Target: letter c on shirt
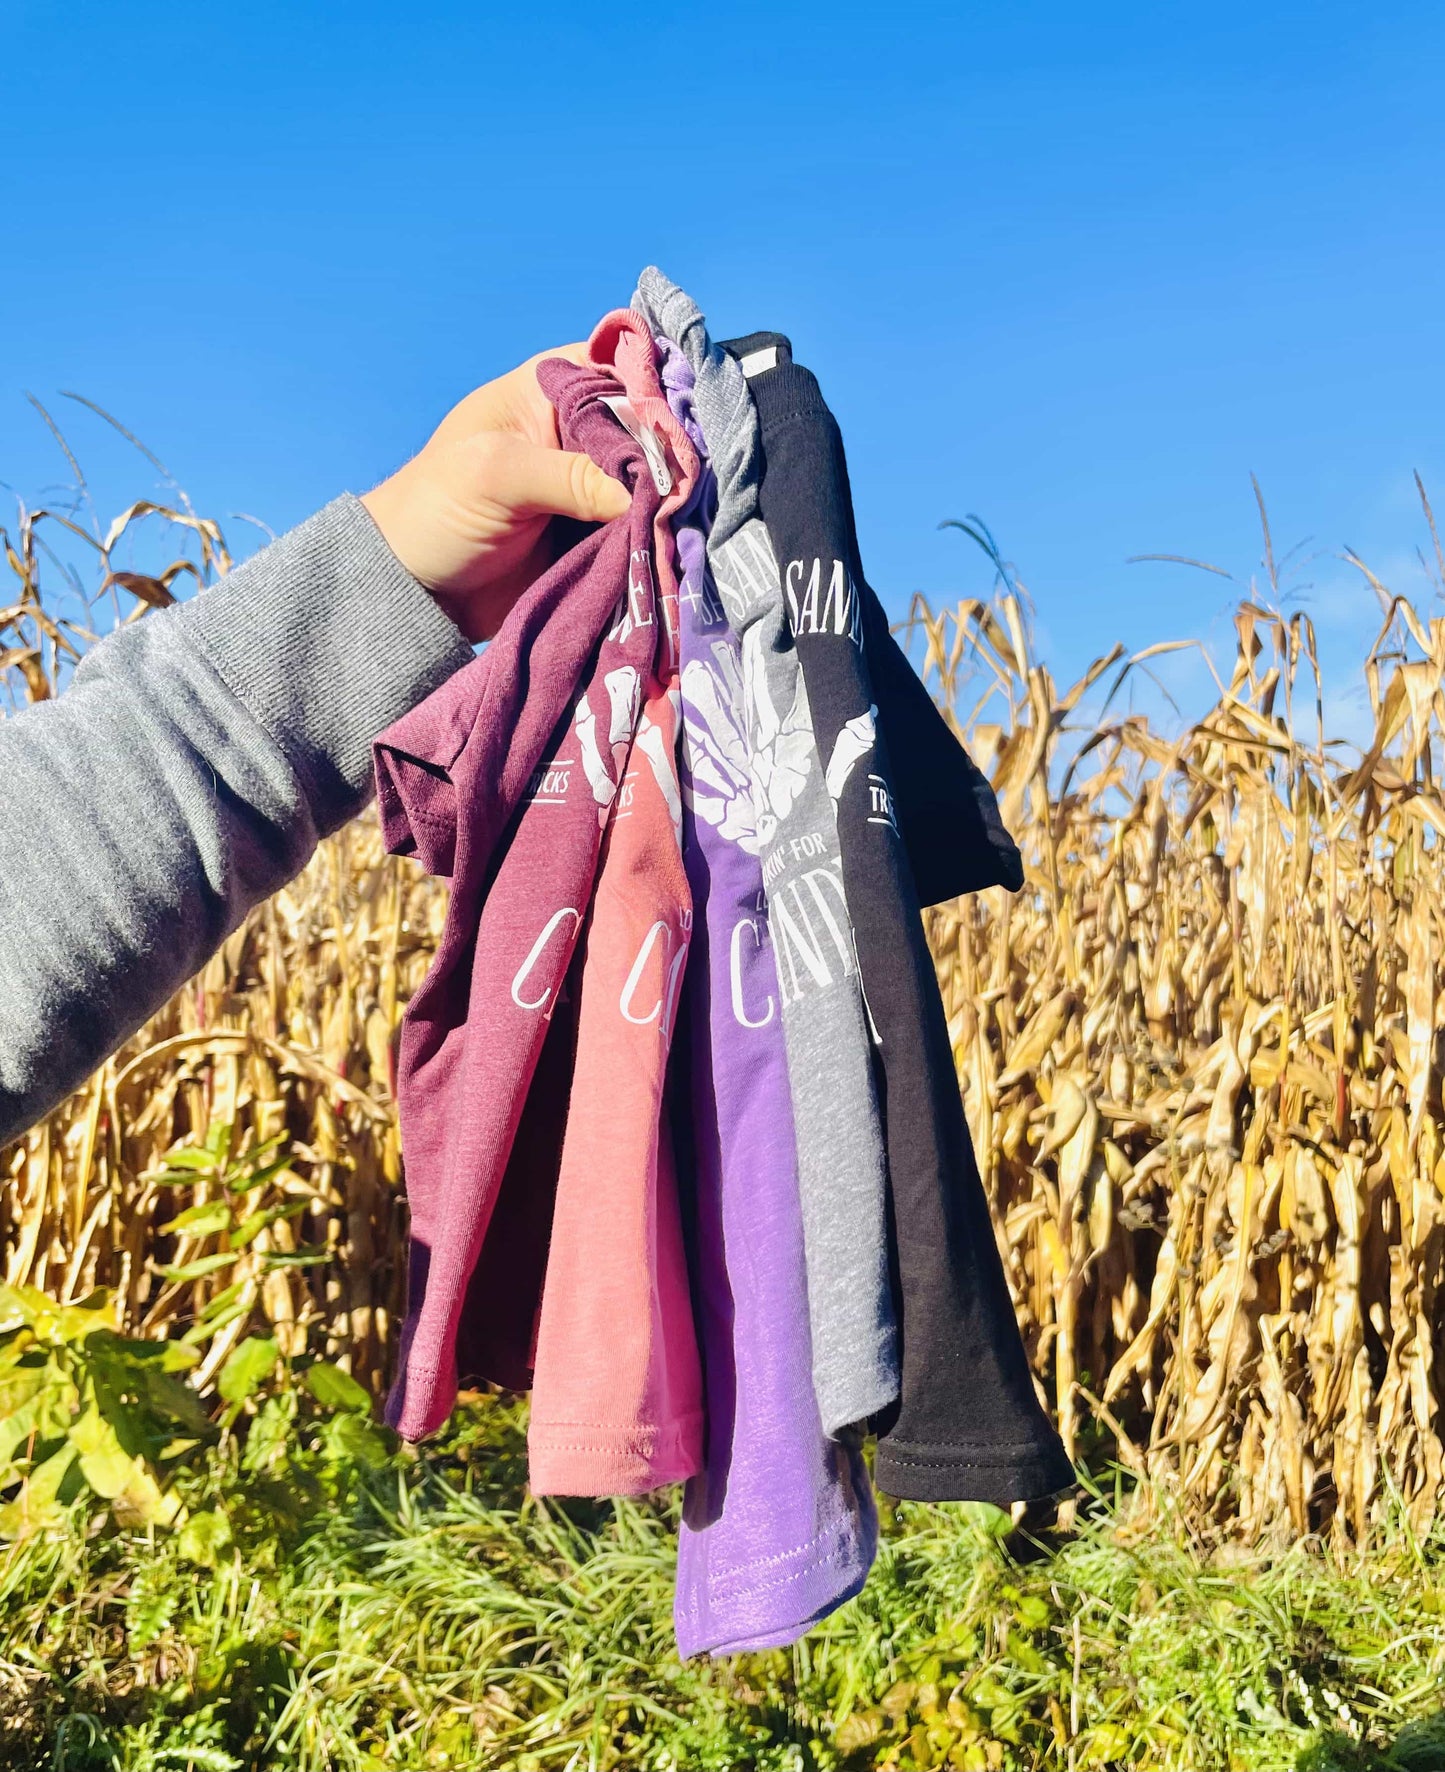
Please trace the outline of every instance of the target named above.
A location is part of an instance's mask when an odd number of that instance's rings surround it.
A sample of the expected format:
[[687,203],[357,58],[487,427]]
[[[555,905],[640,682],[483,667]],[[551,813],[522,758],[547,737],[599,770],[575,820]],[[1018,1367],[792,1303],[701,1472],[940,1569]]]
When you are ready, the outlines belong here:
[[756,922],[751,919],[743,918],[735,925],[730,946],[730,968],[732,1003],[736,1021],[743,1027],[756,1028],[767,1026],[773,1019],[776,1008],[775,998],[770,994],[767,1000],[767,1012],[762,1018],[755,1020],[748,1017],[743,997],[740,942],[744,928],[752,932],[755,949],[761,948],[762,944]]
[[529,1011],[543,1008],[552,996],[553,988],[549,984],[535,1000],[528,1000],[520,994],[530,972],[536,964],[552,935],[565,918],[571,917],[580,925],[581,915],[574,907],[564,907],[552,915],[538,936],[522,965],[512,981],[511,996],[518,1007]]
[[658,935],[667,935],[667,924],[660,920],[653,923],[643,942],[625,982],[618,1006],[625,1020],[636,1025],[645,1025],[659,1016],[664,1002],[661,996],[646,1016],[633,1015],[630,1004]]

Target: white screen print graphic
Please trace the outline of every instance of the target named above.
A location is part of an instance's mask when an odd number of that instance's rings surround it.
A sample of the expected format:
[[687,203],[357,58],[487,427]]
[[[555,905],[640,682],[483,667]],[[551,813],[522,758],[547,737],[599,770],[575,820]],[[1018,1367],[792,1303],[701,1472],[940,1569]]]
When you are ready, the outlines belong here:
[[721,838],[755,857],[759,852],[747,739],[741,711],[743,687],[736,647],[725,641],[713,641],[708,649],[711,658],[689,658],[682,671],[683,727],[683,796],[691,812],[717,831]]
[[626,977],[619,999],[619,1010],[624,1020],[636,1026],[645,1026],[660,1019],[663,1040],[671,1040],[683,973],[690,945],[687,927],[690,917],[684,916],[682,929],[677,929],[664,919],[655,920],[644,937]]
[[[688,947],[688,915],[683,915],[680,929],[662,918],[653,922],[642,939],[622,986],[617,1007],[624,1020],[643,1027],[661,1018],[664,1034],[671,1035]],[[558,974],[555,962],[545,964],[548,951],[556,941],[566,941],[568,948],[583,918],[575,907],[562,907],[545,921],[511,982],[511,1000],[524,1011],[541,1013],[544,1020],[551,1020],[556,988],[542,979]]]
[[623,644],[636,629],[654,626],[655,587],[649,550],[642,548],[633,550],[629,558],[628,588],[607,637],[613,644]]
[[839,804],[848,779],[859,762],[871,753],[876,741],[877,705],[871,705],[866,711],[850,720],[840,729],[836,737],[825,775],[826,785],[835,806]]
[[[563,907],[551,915],[541,929],[511,984],[511,996],[514,1003],[525,1011],[542,1011],[543,1019],[550,1021],[554,1005],[555,986],[551,984],[543,985],[532,977],[553,940],[560,936],[569,942],[581,922],[581,912],[573,907]],[[555,976],[558,968],[554,965],[546,970]]]
[[[674,834],[680,841],[682,807],[677,766],[666,734],[646,712],[638,729],[636,744],[650,768],[659,791],[667,807]],[[676,691],[668,691],[673,717],[673,732],[677,729],[679,698]]]
[[736,627],[741,630],[742,703],[745,733],[750,737],[751,781],[758,850],[766,850],[803,789],[817,754],[801,671],[796,673],[790,704],[782,710],[775,704],[766,671],[765,613],[776,600],[770,589],[778,584],[776,562],[765,537],[756,533],[757,525],[749,525],[727,540],[714,554],[715,585]]
[[[720,839],[754,858],[760,853],[742,711],[743,685],[736,644],[716,639],[707,645],[705,657],[689,658],[682,671],[682,793],[689,810],[715,830]],[[749,974],[758,975],[750,962],[760,950],[771,948],[765,894],[758,892],[752,915],[742,916],[733,927],[729,947],[729,982],[732,1013],[739,1028],[753,1030],[770,1027],[777,1015],[777,1000],[770,990],[750,1014],[746,984]]]
[[740,918],[734,927],[730,944],[729,965],[731,1004],[735,1021],[741,1028],[756,1029],[768,1027],[776,1017],[777,1005],[774,996],[768,993],[760,1016],[749,1015],[744,984],[749,945],[754,953],[770,945],[768,924],[760,903],[757,916]]
[[784,577],[785,592],[794,634],[846,636],[857,648],[862,646],[861,605],[855,584],[842,561],[834,560],[826,570],[821,559],[815,558],[808,563],[800,559],[788,562]]
[[836,861],[808,868],[768,888],[769,918],[778,966],[780,987],[786,1001],[797,1001],[809,988],[826,989],[844,980],[858,977],[841,877],[841,864]]
[[[737,644],[717,638],[706,643],[703,655],[688,659],[682,670],[682,795],[689,810],[716,832],[718,839],[755,858],[760,850],[753,800],[748,747],[742,709],[744,692]],[[761,1001],[749,1006],[749,980],[757,994],[757,980],[764,975],[753,963],[760,951],[771,950],[765,893],[758,891],[752,913],[735,921],[728,946],[729,1001],[736,1026],[751,1031],[771,1027],[779,1012],[775,993],[764,988]],[[707,609],[692,614],[698,625],[720,626],[723,611],[714,598],[716,620]]]
[[583,767],[597,804],[599,824],[605,824],[608,810],[614,798],[635,727],[641,684],[638,671],[633,666],[623,666],[606,673],[604,681],[608,696],[607,754],[605,758],[598,735],[598,718],[585,691],[578,699],[575,714],[575,727],[581,751]]
[[804,787],[817,754],[803,679],[799,672],[791,704],[781,712],[774,703],[765,668],[763,633],[756,624],[745,631],[741,647],[745,716],[753,739],[751,772],[758,843],[765,848],[775,839],[780,822],[788,816]]
[[[861,989],[836,845],[815,828],[779,837],[779,824],[792,812],[807,784],[818,754],[802,672],[796,669],[788,708],[780,711],[767,678],[766,618],[776,599],[778,576],[772,549],[755,525],[746,525],[719,547],[713,558],[716,585],[733,624],[741,630],[742,726],[729,744],[723,743],[724,721],[710,721],[716,757],[750,758],[756,847],[763,856],[768,918],[784,1004],[847,982],[850,989]],[[830,771],[839,792],[856,765],[872,751],[876,735],[875,709],[845,727],[830,759]],[[830,576],[831,611],[858,602],[842,569],[834,587]],[[851,631],[851,615],[842,630]]]

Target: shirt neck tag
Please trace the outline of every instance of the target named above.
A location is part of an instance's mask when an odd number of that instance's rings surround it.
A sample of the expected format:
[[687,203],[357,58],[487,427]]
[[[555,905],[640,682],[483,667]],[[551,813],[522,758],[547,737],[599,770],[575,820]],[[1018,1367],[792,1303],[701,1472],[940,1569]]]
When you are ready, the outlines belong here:
[[626,396],[603,396],[602,401],[643,450],[657,490],[663,497],[673,490],[673,478],[667,459],[665,446],[652,426],[643,424]]
[[767,346],[749,353],[739,359],[739,364],[746,379],[776,369],[778,362],[778,346]]

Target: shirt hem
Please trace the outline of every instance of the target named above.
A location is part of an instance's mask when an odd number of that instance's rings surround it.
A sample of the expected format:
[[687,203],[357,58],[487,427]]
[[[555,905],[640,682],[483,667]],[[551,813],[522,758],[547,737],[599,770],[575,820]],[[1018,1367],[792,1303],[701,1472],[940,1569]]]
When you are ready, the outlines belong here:
[[[849,1550],[837,1549],[810,1557],[803,1566],[721,1596],[711,1590],[703,1604],[685,1614],[675,1614],[674,1623],[679,1655],[684,1659],[703,1654],[717,1656],[787,1646],[862,1590],[874,1560],[861,1546]],[[797,1617],[760,1628],[757,1617],[760,1599],[784,1589],[792,1589],[806,1582],[812,1590],[800,1597]]]
[[877,1447],[873,1477],[878,1488],[898,1499],[926,1501],[976,1501],[1006,1507],[1018,1502],[1038,1501],[1076,1488],[1077,1477],[1061,1445],[976,1448],[931,1446],[883,1441]]
[[702,1414],[698,1411],[670,1424],[620,1430],[597,1424],[557,1422],[539,1425],[534,1418],[528,1434],[529,1487],[533,1493],[598,1497],[646,1494],[658,1488],[685,1481],[698,1473],[702,1465]]

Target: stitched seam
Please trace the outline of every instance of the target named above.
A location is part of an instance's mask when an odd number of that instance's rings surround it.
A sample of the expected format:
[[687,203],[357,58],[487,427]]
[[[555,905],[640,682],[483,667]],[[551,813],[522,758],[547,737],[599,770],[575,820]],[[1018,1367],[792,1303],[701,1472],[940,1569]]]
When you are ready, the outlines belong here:
[[824,415],[825,409],[820,397],[818,404],[812,407],[803,407],[773,415],[765,424],[760,422],[760,427],[765,434],[774,433],[800,421],[812,421]]
[[701,1412],[692,1412],[670,1421],[627,1428],[614,1428],[594,1422],[552,1419],[532,1424],[531,1432],[543,1434],[560,1431],[578,1431],[591,1434],[616,1435],[619,1439],[634,1440],[652,1439],[682,1431],[701,1420]]
[[[561,1451],[582,1451],[621,1456],[649,1457],[659,1455],[658,1443],[577,1441],[560,1441],[544,1437],[537,1449],[545,1453]],[[668,1450],[672,1447],[673,1442],[668,1442]]]
[[[741,1595],[730,1596],[730,1603],[736,1604],[739,1599],[769,1592],[778,1588],[794,1584],[810,1574],[827,1572],[835,1564],[832,1558],[811,1563],[802,1568],[768,1582],[751,1586]],[[698,1617],[697,1607],[693,1607],[684,1615],[690,1618]]]
[[[730,1565],[713,1570],[713,1576],[717,1579],[722,1579],[754,1569],[761,1569],[773,1566],[805,1553],[819,1554],[820,1547],[818,1539],[811,1539],[796,1547],[738,1565]],[[830,1539],[836,1535],[830,1531],[827,1535]]]
[[456,827],[456,819],[443,815],[434,815],[423,809],[419,808],[407,815],[409,822],[414,825],[423,824],[436,831],[454,831]]
[[666,1451],[679,1450],[690,1427],[697,1417],[686,1417],[681,1423],[640,1436],[610,1439],[560,1440],[552,1436],[568,1429],[586,1431],[588,1424],[563,1422],[533,1428],[529,1435],[529,1444],[535,1441],[538,1451],[582,1451],[643,1457],[657,1456]]
[[879,1447],[878,1460],[901,1465],[936,1466],[960,1466],[984,1468],[1004,1468],[1032,1463],[1052,1462],[1050,1455],[1040,1450],[1021,1447],[1018,1452],[1028,1454],[1023,1457],[969,1457],[959,1453],[946,1453],[910,1455],[897,1452],[887,1447]]
[[[598,1431],[598,1424],[561,1418],[545,1422],[542,1431],[550,1431],[554,1429],[576,1429]],[[636,1429],[616,1430],[625,1433],[651,1435],[671,1430],[672,1424],[665,1423]],[[677,1419],[677,1424],[686,1425],[701,1419],[701,1411],[693,1411]],[[615,1431],[605,1429],[599,1431]]]
[[[879,1450],[901,1448],[927,1454],[935,1452],[952,1452],[955,1448],[952,1442],[912,1442],[893,1435],[880,1440]],[[1022,1452],[1038,1453],[1049,1444],[1030,1439],[1022,1441],[1007,1441],[990,1444],[987,1449],[979,1447],[984,1456]],[[969,1442],[959,1442],[958,1449],[962,1450],[968,1448]]]
[[[658,1461],[664,1469],[670,1469],[673,1457],[682,1458],[680,1453],[657,1454],[635,1451],[619,1452],[614,1448],[582,1443],[567,1443],[563,1442],[541,1448],[538,1455],[544,1459],[563,1454],[585,1454],[617,1461],[630,1461],[649,1466]],[[695,1473],[695,1463],[684,1460],[680,1466],[681,1472],[680,1481]]]

